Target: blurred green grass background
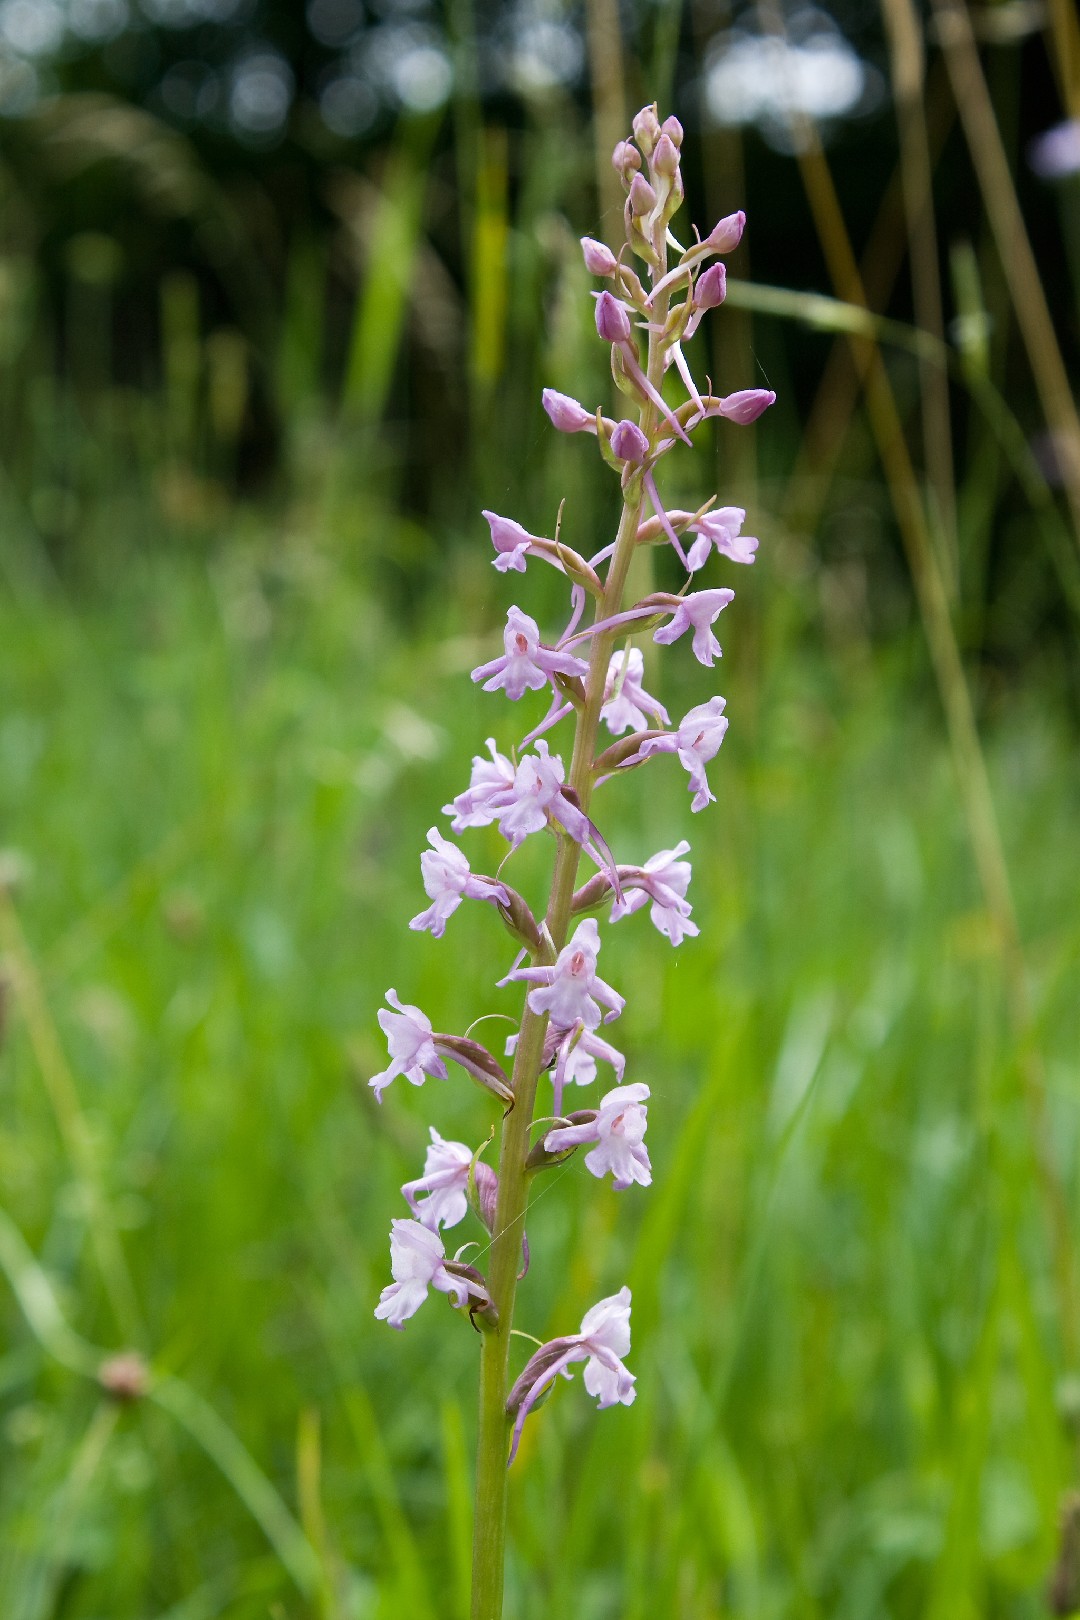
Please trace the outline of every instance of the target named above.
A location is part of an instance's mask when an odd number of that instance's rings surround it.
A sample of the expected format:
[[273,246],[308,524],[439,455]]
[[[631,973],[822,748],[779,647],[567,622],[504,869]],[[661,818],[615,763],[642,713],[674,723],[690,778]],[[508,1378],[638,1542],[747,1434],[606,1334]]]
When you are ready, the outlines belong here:
[[[488,104],[462,79],[446,115],[406,113],[352,148],[304,142],[226,162],[130,95],[75,79],[0,131],[5,217],[0,260],[0,945],[4,985],[0,1099],[0,1609],[1,1620],[457,1620],[467,1614],[476,1341],[436,1298],[399,1337],[372,1320],[401,1182],[418,1173],[428,1128],[477,1142],[488,1110],[460,1081],[372,1104],[364,1082],[385,1061],[375,1014],[388,984],[452,1030],[516,1004],[493,986],[513,951],[486,908],[462,908],[439,943],[406,928],[422,903],[418,851],[488,734],[508,746],[529,724],[470,685],[511,599],[493,570],[481,503],[547,532],[565,495],[565,538],[588,551],[608,536],[615,492],[579,444],[554,440],[538,406],[540,383],[607,397],[575,235],[598,222],[588,93]],[[958,128],[939,140],[934,178],[947,330],[932,335],[951,378],[954,526],[918,447],[935,386],[914,360],[909,294],[863,255],[868,304],[894,325],[863,324],[822,218],[822,168],[695,122],[690,90],[678,104],[699,176],[696,220],[745,203],[775,295],[763,311],[742,262],[709,361],[726,390],[770,379],[781,399],[756,430],[720,429],[717,454],[674,463],[672,489],[746,505],[762,549],[723,625],[730,734],[710,773],[720,804],[693,819],[677,766],[603,790],[604,830],[624,860],[691,838],[698,938],[674,953],[640,917],[605,936],[605,973],[624,994],[628,1077],[650,1084],[653,1190],[614,1195],[573,1162],[538,1184],[519,1326],[542,1337],[571,1330],[597,1296],[631,1284],[637,1404],[599,1415],[576,1383],[527,1427],[511,1495],[510,1619],[747,1620],[1020,1620],[1077,1607],[1075,1243],[1080,1031],[1074,534],[1057,474],[1032,437],[1050,419],[991,224],[995,202],[973,179]],[[1039,199],[1018,158],[1046,41],[989,52],[990,83],[1069,367],[1076,337],[1065,251],[1078,182]],[[928,641],[959,649],[962,695],[977,717],[1017,914],[1016,938],[972,856],[972,758],[946,726]],[[829,147],[843,215],[862,244],[881,193],[897,263],[907,250],[892,113]],[[835,329],[880,335],[912,484],[882,478],[891,453]],[[625,94],[693,63],[700,13],[666,8],[644,30]],[[153,1363],[150,1394],[124,1405],[101,1391],[100,1357],[133,1346]],[[948,598],[939,618],[907,581],[922,555],[903,502],[913,489]],[[673,714],[715,690],[686,657],[655,676]],[[284,204],[300,152],[322,189],[300,224]],[[558,584],[529,576],[518,599],[554,626]],[[525,852],[519,883],[538,898],[543,852]],[[473,865],[495,869],[498,839],[471,834]],[[936,49],[925,95],[949,102]]]

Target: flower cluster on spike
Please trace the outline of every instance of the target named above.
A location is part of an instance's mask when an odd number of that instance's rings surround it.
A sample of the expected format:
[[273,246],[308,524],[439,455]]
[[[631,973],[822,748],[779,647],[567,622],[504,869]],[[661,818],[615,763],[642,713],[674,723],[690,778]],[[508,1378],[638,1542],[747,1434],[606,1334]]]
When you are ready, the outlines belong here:
[[[500,1140],[497,1172],[481,1158],[495,1131],[478,1147],[444,1140],[433,1127],[423,1173],[401,1189],[409,1213],[391,1224],[391,1284],[384,1289],[375,1314],[400,1329],[435,1288],[484,1335],[507,1336],[513,1320],[531,1179],[582,1151],[583,1169],[620,1190],[649,1187],[653,1172],[645,1143],[649,1086],[625,1078],[626,1059],[600,1032],[624,1014],[625,999],[598,974],[602,911],[613,924],[644,910],[674,948],[698,933],[687,897],[691,871],[685,839],[638,862],[615,859],[593,798],[602,785],[671,754],[686,773],[694,813],[714,800],[707,771],[729,726],[722,695],[706,696],[676,720],[649,690],[639,637],[689,652],[708,670],[722,654],[714,625],[735,594],[724,582],[695,588],[714,555],[721,566],[753,564],[758,541],[742,533],[745,511],[712,499],[693,512],[665,504],[656,478],[665,456],[711,417],[749,424],[774,402],[773,392],[753,387],[721,396],[698,386],[684,350],[707,314],[725,302],[725,256],[739,245],[745,216],[734,212],[684,248],[671,229],[683,199],[680,124],[647,107],[612,156],[625,190],[625,243],[617,253],[590,237],[581,241],[586,268],[601,284],[594,293],[596,335],[610,350],[612,375],[627,414],[617,419],[548,388],[542,406],[558,432],[589,435],[620,482],[622,512],[615,543],[572,545],[531,532],[512,518],[485,511],[498,572],[525,575],[539,561],[565,576],[569,619],[561,633],[550,633],[516,603],[507,609],[502,654],[476,667],[472,679],[505,704],[547,698],[521,728],[521,741],[504,753],[492,738],[473,760],[469,782],[444,809],[454,836],[494,825],[508,848],[496,876],[474,874],[464,849],[433,827],[419,866],[429,904],[410,924],[439,938],[464,900],[492,906],[520,949],[497,986],[525,988],[518,1026],[500,1058],[471,1037],[436,1032],[425,1013],[389,990],[380,1017],[391,1061],[370,1083],[378,1101],[398,1076],[417,1086],[448,1077],[448,1060],[464,1070],[498,1103]],[[502,1393],[507,1457],[513,1460],[526,1418],[558,1377],[583,1360],[585,1388],[603,1407],[634,1400],[634,1379],[623,1364],[630,1347],[630,1291],[626,1287],[587,1310],[579,1331],[541,1345]],[[670,546],[684,577],[681,588],[623,601],[631,556],[638,546]],[[536,909],[505,880],[520,844],[541,835],[553,840],[551,892]],[[487,1232],[473,1264],[447,1252],[444,1235],[471,1211]],[[601,1093],[588,1107],[566,1109],[567,1086]],[[597,1080],[603,1065],[614,1078],[606,1091]]]

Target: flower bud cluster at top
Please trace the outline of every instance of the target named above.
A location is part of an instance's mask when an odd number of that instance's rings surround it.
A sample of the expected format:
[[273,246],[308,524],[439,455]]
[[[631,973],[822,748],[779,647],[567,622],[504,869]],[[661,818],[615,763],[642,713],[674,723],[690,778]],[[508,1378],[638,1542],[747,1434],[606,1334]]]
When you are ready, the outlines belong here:
[[[496,876],[475,875],[463,850],[433,827],[419,864],[429,904],[410,925],[439,937],[464,899],[493,906],[521,950],[498,986],[526,985],[521,1030],[506,1043],[515,1070],[474,1039],[436,1032],[425,1014],[390,990],[379,1020],[388,1040],[390,1064],[370,1081],[377,1100],[397,1076],[415,1085],[447,1076],[449,1059],[495,1098],[504,1117],[498,1178],[476,1149],[432,1134],[423,1175],[402,1187],[412,1217],[393,1221],[390,1283],[374,1313],[399,1329],[435,1287],[486,1333],[507,1333],[516,1277],[497,1289],[476,1266],[448,1257],[441,1233],[475,1212],[495,1248],[518,1215],[513,1187],[586,1147],[584,1167],[619,1190],[651,1184],[646,1142],[648,1085],[624,1082],[625,1057],[599,1033],[622,1015],[625,1000],[597,973],[601,936],[595,913],[608,906],[612,924],[648,907],[652,923],[675,947],[698,932],[686,897],[691,875],[685,839],[637,864],[616,861],[590,803],[595,787],[668,753],[685,769],[695,813],[714,800],[706,772],[726,733],[725,698],[713,695],[673,723],[661,702],[645,690],[643,654],[629,639],[649,633],[661,647],[680,641],[708,669],[722,653],[712,626],[734,597],[729,587],[690,588],[715,552],[723,564],[753,564],[758,541],[742,533],[745,511],[710,500],[694,512],[664,505],[655,472],[664,455],[712,416],[749,424],[774,401],[771,391],[753,388],[721,396],[699,390],[683,351],[707,313],[726,299],[726,271],[720,257],[738,247],[745,220],[739,211],[684,248],[670,228],[683,200],[681,124],[647,106],[612,156],[625,191],[625,247],[617,254],[591,237],[581,241],[586,269],[603,284],[594,294],[596,335],[609,346],[614,384],[633,412],[617,420],[548,388],[542,405],[557,431],[595,436],[601,456],[620,476],[624,510],[616,543],[574,550],[560,538],[534,535],[513,519],[486,511],[497,571],[525,573],[530,562],[543,562],[566,577],[570,619],[560,635],[546,640],[536,620],[515,604],[507,611],[502,654],[477,667],[472,679],[516,704],[529,693],[548,692],[550,705],[508,755],[492,741],[473,760],[469,783],[445,809],[453,834],[495,824],[509,848]],[[506,1396],[512,1458],[526,1417],[546,1388],[575,1361],[585,1361],[584,1383],[602,1406],[633,1401],[635,1381],[622,1362],[629,1348],[630,1291],[625,1288],[590,1309],[578,1334],[550,1341],[531,1357]],[[504,872],[522,841],[544,832],[557,840],[556,872],[542,921]],[[687,575],[679,592],[654,591],[628,606],[621,599],[631,553],[638,545],[670,545]],[[594,1088],[602,1064],[616,1082],[591,1106],[563,1112],[566,1087]],[[543,735],[568,722],[574,727],[571,771]],[[535,1089],[547,1069],[553,1092],[537,1123],[547,1128],[530,1139]],[[582,853],[596,872],[574,888]],[[670,370],[679,377],[678,398],[664,397]],[[582,624],[591,597],[592,621]]]

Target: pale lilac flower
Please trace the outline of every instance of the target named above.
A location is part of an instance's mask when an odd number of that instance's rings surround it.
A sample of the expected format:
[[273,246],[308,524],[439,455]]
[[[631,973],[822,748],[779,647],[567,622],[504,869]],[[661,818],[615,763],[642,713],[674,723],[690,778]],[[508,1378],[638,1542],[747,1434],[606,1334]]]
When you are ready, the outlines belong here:
[[597,432],[596,413],[589,413],[576,399],[550,388],[545,388],[542,393],[543,408],[555,428],[563,433]]
[[421,1086],[427,1076],[447,1080],[448,1072],[433,1043],[433,1028],[429,1020],[417,1006],[401,1003],[395,990],[391,988],[386,993],[386,1002],[397,1011],[379,1010],[378,1021],[387,1038],[391,1062],[388,1068],[370,1079],[369,1086],[374,1090],[377,1101],[382,1102],[382,1092],[397,1076],[402,1075],[413,1085]]
[[631,464],[638,465],[645,459],[649,448],[648,440],[638,425],[630,420],[625,419],[618,422],[611,433],[610,446],[613,454],[619,459]]
[[473,757],[469,788],[443,808],[443,813],[453,816],[452,830],[459,834],[468,828],[485,826],[498,819],[500,808],[507,793],[512,791],[515,783],[515,767],[511,760],[497,751],[494,739],[490,738],[486,742],[491,755],[490,762],[481,755]]
[[421,872],[425,890],[433,904],[425,911],[412,918],[409,925],[414,932],[429,929],[435,938],[442,937],[448,919],[466,897],[509,905],[509,894],[503,885],[492,879],[472,874],[467,858],[458,847],[442,836],[436,828],[430,828],[427,835],[432,849],[421,854]]
[[699,935],[699,929],[691,920],[691,906],[685,897],[692,873],[690,863],[680,858],[690,851],[690,844],[683,839],[674,849],[660,851],[640,867],[619,867],[624,896],[614,899],[610,916],[613,923],[651,903],[650,918],[659,931],[677,947],[684,937]]
[[533,536],[514,520],[500,516],[485,509],[482,514],[488,522],[496,555],[493,566],[500,572],[512,571],[525,572],[527,555],[530,547],[538,537]]
[[615,1088],[603,1097],[595,1117],[586,1123],[557,1128],[547,1134],[543,1142],[547,1151],[554,1153],[589,1143],[597,1144],[584,1160],[587,1167],[599,1180],[609,1173],[613,1175],[615,1190],[626,1190],[633,1182],[645,1186],[651,1185],[651,1166],[644,1139],[647,1122],[646,1100],[650,1094],[649,1086],[638,1083]]
[[[617,1079],[621,1080],[625,1071],[625,1056],[594,1032],[579,1024],[566,1032],[550,1024],[545,1038],[544,1067],[561,1066],[561,1084],[593,1085],[597,1077],[597,1059],[604,1061],[612,1067]],[[516,1051],[519,1035],[513,1034],[507,1040],[505,1048],[506,1055],[510,1056]]]
[[576,1361],[585,1361],[584,1383],[588,1393],[597,1398],[600,1410],[616,1404],[631,1405],[635,1397],[634,1378],[622,1363],[630,1348],[630,1317],[631,1295],[629,1288],[623,1287],[618,1294],[602,1300],[585,1314],[579,1334],[549,1341],[533,1354],[513,1386],[507,1404],[508,1413],[515,1417],[509,1461],[514,1460],[525,1420],[540,1396],[560,1374],[569,1377],[569,1366]]
[[589,841],[592,829],[587,817],[565,797],[564,770],[560,757],[549,754],[547,742],[541,739],[536,742],[536,752],[525,756],[519,763],[512,785],[500,798],[498,816],[500,832],[516,849],[528,834],[544,829],[550,814],[563,825],[575,841],[584,845]]
[[720,645],[710,628],[722,610],[734,599],[734,592],[728,588],[692,593],[680,601],[668,625],[654,631],[653,640],[659,644],[671,644],[689,629],[693,630],[692,649],[697,660],[707,667],[713,667],[715,657],[723,655]]
[[[590,918],[582,921],[554,964],[515,969],[509,977],[538,985],[527,997],[529,1006],[537,1014],[548,1013],[554,1025],[568,1030],[580,1022],[588,1032],[594,1030],[602,1023],[617,1017],[625,1005],[624,999],[596,974],[596,959],[601,944],[595,919]],[[610,1010],[602,1015],[600,1002]]]
[[588,673],[588,664],[573,655],[544,646],[540,641],[537,622],[515,605],[507,612],[507,623],[504,632],[504,656],[483,664],[472,671],[473,682],[483,681],[485,692],[503,688],[509,698],[516,701],[523,696],[526,689],[540,690],[550,682],[555,685],[554,675],[583,676]]
[[689,711],[675,732],[646,738],[634,753],[621,762],[623,767],[634,765],[658,753],[673,752],[690,775],[689,787],[694,794],[691,808],[696,813],[716,799],[708,787],[704,768],[707,761],[714,757],[722,743],[729,722],[723,713],[727,700],[717,696]]
[[590,274],[604,278],[613,275],[617,268],[617,261],[615,256],[605,244],[589,237],[582,237],[580,242],[586,267]]
[[475,1283],[464,1277],[452,1274],[447,1268],[443,1244],[437,1233],[414,1220],[394,1219],[391,1230],[391,1268],[394,1282],[383,1289],[374,1313],[377,1318],[387,1320],[392,1327],[400,1329],[425,1301],[430,1286],[449,1295],[457,1309],[466,1306],[471,1297],[486,1301],[486,1293]]
[[666,725],[670,723],[667,713],[662,704],[643,689],[644,658],[640,649],[632,648],[612,654],[605,683],[604,700],[599,716],[615,736],[629,730],[644,730],[649,728],[650,716]]
[[695,572],[704,566],[714,545],[718,553],[739,564],[753,564],[758,544],[757,538],[742,535],[740,531],[746,515],[744,509],[733,507],[724,507],[711,510],[690,527],[697,536],[688,553],[687,564],[690,571]]
[[[427,1150],[423,1176],[404,1185],[401,1190],[415,1218],[423,1226],[435,1232],[440,1226],[449,1227],[457,1225],[466,1215],[468,1207],[468,1181],[474,1153],[466,1144],[446,1140],[432,1127],[430,1131],[431,1144]],[[421,1194],[427,1194],[421,1203],[418,1198]]]

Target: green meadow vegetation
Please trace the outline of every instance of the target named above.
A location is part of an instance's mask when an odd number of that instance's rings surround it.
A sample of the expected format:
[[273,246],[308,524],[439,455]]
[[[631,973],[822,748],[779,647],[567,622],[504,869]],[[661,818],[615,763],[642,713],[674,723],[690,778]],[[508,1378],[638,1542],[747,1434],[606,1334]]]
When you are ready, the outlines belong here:
[[[586,552],[605,542],[618,493],[587,442],[558,440],[539,407],[540,383],[607,400],[576,236],[597,222],[588,114],[537,101],[505,130],[462,91],[445,116],[410,119],[333,174],[339,237],[299,237],[283,255],[273,321],[208,323],[200,274],[181,264],[160,278],[155,375],[132,380],[111,350],[124,315],[106,228],[80,217],[59,310],[31,265],[26,182],[38,162],[52,207],[93,164],[133,167],[118,103],[106,158],[74,93],[11,125],[0,174],[13,211],[0,271],[0,1620],[467,1620],[477,1340],[436,1295],[399,1336],[373,1319],[402,1182],[419,1173],[428,1127],[471,1140],[479,1101],[460,1074],[375,1106],[365,1082],[386,1060],[375,1014],[390,984],[447,1030],[518,1005],[494,986],[516,948],[490,907],[461,907],[441,943],[406,927],[423,903],[418,852],[490,734],[507,746],[525,727],[467,676],[495,647],[505,608],[481,504],[548,534],[564,496],[563,537]],[[572,1331],[591,1302],[630,1283],[637,1403],[598,1414],[575,1379],[526,1428],[511,1487],[507,1620],[1025,1620],[1080,1611],[1080,1185],[1080,758],[1077,751],[1078,460],[1069,463],[1076,329],[1063,253],[1041,327],[1042,281],[1008,226],[1023,155],[1006,105],[998,171],[978,115],[988,90],[958,10],[939,0],[922,139],[918,96],[880,114],[898,167],[876,251],[844,223],[858,153],[832,158],[807,126],[798,156],[772,157],[814,269],[734,265],[712,359],[726,390],[768,379],[781,398],[754,429],[720,425],[714,468],[675,463],[685,505],[717,488],[762,539],[755,567],[738,571],[715,686],[688,656],[668,658],[657,693],[674,714],[723,691],[732,727],[709,775],[720,804],[697,818],[673,760],[611,792],[606,833],[625,859],[691,839],[696,938],[672,952],[640,916],[606,936],[603,972],[626,996],[627,1079],[649,1083],[653,1189],[615,1194],[574,1159],[537,1181],[519,1323],[540,1338]],[[704,195],[746,205],[751,233],[771,196],[733,191],[737,163],[771,174],[734,134],[702,136],[687,118]],[[975,230],[927,244],[919,175],[953,193],[970,148]],[[351,231],[361,237],[333,389],[318,365]],[[155,157],[196,225],[186,150],[162,123]],[[249,469],[264,393],[281,415],[270,471]],[[452,186],[461,188],[461,285],[440,256]],[[544,624],[559,584],[531,573],[516,598]],[[523,848],[507,877],[528,896],[544,881],[543,852]],[[494,871],[504,849],[492,828],[464,839],[476,869]],[[1067,17],[1051,5],[1050,60],[1074,65]],[[1031,442],[1048,424],[1065,446],[1056,472]],[[658,74],[676,61],[671,28],[656,30]],[[1064,236],[1077,204],[1076,176],[1059,188]],[[203,174],[201,229],[221,200]],[[602,126],[613,91],[593,80]]]

